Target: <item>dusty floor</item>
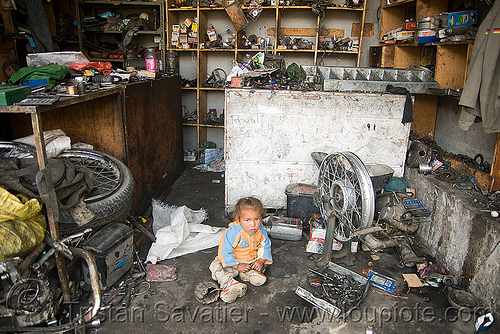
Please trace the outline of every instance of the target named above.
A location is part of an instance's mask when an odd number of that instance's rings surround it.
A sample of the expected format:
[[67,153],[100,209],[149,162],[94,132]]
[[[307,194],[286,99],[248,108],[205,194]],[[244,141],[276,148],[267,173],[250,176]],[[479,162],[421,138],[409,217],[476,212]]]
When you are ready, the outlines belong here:
[[[272,251],[274,262],[265,273],[268,279],[265,285],[258,287],[249,286],[247,294],[230,305],[219,301],[205,306],[196,300],[193,291],[195,285],[200,282],[210,280],[209,264],[216,254],[215,248],[161,262],[176,266],[177,280],[170,282],[152,283],[149,292],[134,298],[128,308],[114,307],[101,311],[100,316],[103,324],[92,332],[99,333],[255,333],[367,333],[371,330],[375,333],[474,333],[473,325],[475,319],[473,315],[458,313],[451,308],[441,289],[428,287],[412,289],[406,298],[396,298],[376,293],[370,289],[362,302],[345,320],[334,318],[294,294],[300,278],[308,272],[308,268],[315,268],[314,259],[305,250],[306,239],[294,242],[272,239]],[[185,205],[192,209],[206,208],[210,218],[206,223],[215,226],[226,226],[229,221],[224,212],[224,180],[220,173],[202,173],[192,169],[192,165],[187,165],[186,170],[165,197],[164,202],[173,205]],[[337,264],[361,274],[361,270],[370,268],[379,273],[400,281],[396,295],[405,295],[407,287],[402,278],[402,273],[414,272],[414,268],[398,268],[399,259],[395,251],[389,250],[378,254],[380,259],[374,260],[369,252],[359,252],[355,254],[354,266],[346,267],[345,259],[335,260]],[[212,181],[220,180],[219,184]]]

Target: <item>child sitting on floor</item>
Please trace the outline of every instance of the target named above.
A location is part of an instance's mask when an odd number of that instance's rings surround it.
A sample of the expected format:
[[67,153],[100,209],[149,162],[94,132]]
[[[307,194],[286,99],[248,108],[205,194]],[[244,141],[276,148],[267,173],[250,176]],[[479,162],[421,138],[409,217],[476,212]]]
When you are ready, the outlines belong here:
[[234,279],[237,275],[243,281],[249,281],[252,285],[259,286],[266,282],[266,277],[261,272],[264,266],[272,263],[271,248],[271,242],[266,231],[262,226],[262,218],[265,212],[262,202],[258,199],[253,197],[240,198],[235,207],[234,214],[234,222],[230,223],[228,228],[221,238],[218,250],[218,254],[210,265],[209,268],[212,274],[212,278],[218,282],[222,290],[220,296],[223,301],[227,303],[232,303],[237,297],[241,297],[245,295],[247,289],[247,285]]

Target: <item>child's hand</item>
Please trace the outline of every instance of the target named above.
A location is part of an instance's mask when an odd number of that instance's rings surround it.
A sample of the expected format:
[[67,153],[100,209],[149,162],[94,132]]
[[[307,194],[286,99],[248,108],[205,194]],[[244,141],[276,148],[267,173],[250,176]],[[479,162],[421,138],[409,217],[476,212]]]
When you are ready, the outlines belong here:
[[247,272],[251,269],[251,265],[250,264],[240,263],[232,267],[240,272]]
[[265,262],[265,259],[258,259],[251,264],[251,269],[258,271],[262,271],[261,270]]

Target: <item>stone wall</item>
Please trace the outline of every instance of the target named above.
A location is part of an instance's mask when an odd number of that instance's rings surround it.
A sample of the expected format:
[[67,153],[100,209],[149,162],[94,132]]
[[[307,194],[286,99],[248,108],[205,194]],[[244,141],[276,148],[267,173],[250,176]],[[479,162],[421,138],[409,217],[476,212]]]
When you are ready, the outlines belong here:
[[[416,169],[406,168],[405,177],[410,187],[416,188],[416,196],[432,215],[432,222],[422,224],[416,232],[417,240],[429,254],[434,257],[453,275],[468,276],[475,270],[488,255],[500,239],[500,218],[494,219],[487,213],[480,212],[481,208],[485,210],[488,199],[480,193],[472,190],[460,190],[452,187],[449,182],[436,180],[432,175],[423,175],[418,173]],[[493,311],[496,319],[500,313],[500,277],[499,273],[500,255],[500,245],[470,279],[469,291],[479,299],[482,307],[490,307]]]

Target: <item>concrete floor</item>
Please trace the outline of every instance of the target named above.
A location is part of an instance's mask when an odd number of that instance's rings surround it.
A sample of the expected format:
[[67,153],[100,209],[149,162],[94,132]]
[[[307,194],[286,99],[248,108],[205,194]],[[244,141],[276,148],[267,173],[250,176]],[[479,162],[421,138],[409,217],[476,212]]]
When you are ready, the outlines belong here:
[[[314,260],[320,256],[305,252],[306,239],[299,241],[272,240],[272,251],[274,262],[265,273],[269,280],[261,287],[248,286],[247,294],[230,305],[220,301],[205,306],[196,300],[193,291],[197,283],[211,280],[208,265],[217,253],[217,247],[162,262],[176,267],[177,279],[171,282],[152,283],[149,292],[134,298],[128,308],[114,307],[100,312],[102,323],[100,327],[91,331],[95,333],[253,333],[369,333],[369,329],[376,333],[474,333],[474,315],[458,314],[449,304],[442,289],[429,287],[412,289],[405,299],[379,294],[370,289],[362,302],[345,320],[334,318],[316,308],[295,294],[299,279],[307,273],[309,268],[315,268]],[[206,208],[210,218],[206,223],[215,226],[226,226],[229,221],[224,212],[224,180],[219,173],[203,173],[192,169],[192,165],[187,165],[186,170],[165,196],[164,202],[173,205],[185,205],[192,209]],[[378,254],[379,259],[372,258],[370,253],[361,251],[355,254],[354,266],[347,267],[343,258],[334,262],[362,275],[361,270],[368,268],[400,281],[396,295],[405,295],[407,288],[401,274],[414,272],[414,268],[398,268],[399,257],[391,248]],[[221,180],[214,184],[213,180]]]

